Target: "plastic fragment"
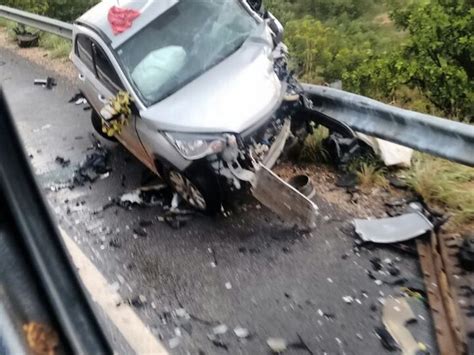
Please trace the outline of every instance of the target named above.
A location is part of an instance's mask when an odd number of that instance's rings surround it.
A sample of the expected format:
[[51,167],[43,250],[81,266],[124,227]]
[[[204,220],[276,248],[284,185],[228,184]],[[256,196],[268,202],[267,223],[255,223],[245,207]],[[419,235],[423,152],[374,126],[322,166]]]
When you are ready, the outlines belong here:
[[267,341],[267,345],[269,346],[273,353],[280,353],[284,352],[287,348],[288,345],[287,344],[286,340],[282,338],[268,338]]

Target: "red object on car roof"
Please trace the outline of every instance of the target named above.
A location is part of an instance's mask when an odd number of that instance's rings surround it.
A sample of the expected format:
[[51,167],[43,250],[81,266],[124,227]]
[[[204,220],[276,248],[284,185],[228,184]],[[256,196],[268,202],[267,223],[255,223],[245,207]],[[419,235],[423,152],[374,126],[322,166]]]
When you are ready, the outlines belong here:
[[114,6],[110,8],[108,15],[108,20],[112,27],[114,35],[120,34],[128,29],[132,26],[132,22],[139,16],[140,16],[140,12],[133,9],[129,9],[117,7],[118,6]]

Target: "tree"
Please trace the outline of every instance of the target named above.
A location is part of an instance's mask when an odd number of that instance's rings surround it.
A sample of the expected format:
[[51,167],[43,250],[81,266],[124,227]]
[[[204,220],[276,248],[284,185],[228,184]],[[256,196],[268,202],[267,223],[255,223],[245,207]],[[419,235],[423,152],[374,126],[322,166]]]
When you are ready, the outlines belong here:
[[424,1],[414,1],[405,6],[393,10],[391,17],[400,28],[408,33],[408,38],[399,49],[388,51],[382,55],[369,58],[353,72],[344,74],[350,89],[366,94],[375,95],[377,93],[389,96],[402,86],[406,85],[420,90],[433,105],[450,117],[469,122],[474,122],[474,10],[471,0],[426,0]]
[[404,9],[393,11],[392,17],[401,28],[409,32],[410,36],[397,61],[399,75],[405,81],[414,85],[422,90],[432,103],[447,114],[456,117],[472,120],[474,112],[474,12],[472,0],[430,0],[432,1],[413,2]]

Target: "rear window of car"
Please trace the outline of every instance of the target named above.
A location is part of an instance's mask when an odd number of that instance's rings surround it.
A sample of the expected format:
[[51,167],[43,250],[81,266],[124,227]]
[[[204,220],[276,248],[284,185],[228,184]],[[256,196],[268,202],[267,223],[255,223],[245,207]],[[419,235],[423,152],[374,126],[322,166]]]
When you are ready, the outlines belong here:
[[114,93],[124,89],[120,79],[115,69],[108,58],[104,52],[98,44],[94,43],[93,45],[95,57],[95,64],[96,66],[98,79],[108,88]]
[[86,36],[84,35],[78,35],[76,39],[76,54],[81,60],[90,70],[94,72],[93,56],[92,47],[92,40]]

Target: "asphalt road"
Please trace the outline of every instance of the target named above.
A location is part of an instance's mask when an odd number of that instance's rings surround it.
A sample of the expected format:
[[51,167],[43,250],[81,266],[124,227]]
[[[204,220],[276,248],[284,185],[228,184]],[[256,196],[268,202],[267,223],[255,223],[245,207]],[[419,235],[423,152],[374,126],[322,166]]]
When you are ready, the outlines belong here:
[[[128,301],[141,319],[172,354],[264,354],[270,352],[265,341],[270,337],[282,337],[291,344],[303,340],[307,347],[291,347],[285,354],[383,354],[387,352],[373,331],[381,322],[381,298],[399,294],[398,288],[387,284],[379,285],[366,275],[372,268],[369,259],[375,256],[396,261],[405,277],[419,276],[417,259],[387,248],[353,250],[354,240],[350,227],[351,216],[317,197],[323,218],[313,233],[301,233],[283,224],[268,211],[251,199],[244,200],[245,208],[239,208],[228,218],[195,216],[178,230],[158,220],[164,214],[161,207],[137,207],[130,210],[114,207],[98,212],[111,199],[139,187],[145,168],[119,145],[110,145],[112,172],[108,178],[73,189],[53,189],[68,181],[91,145],[90,113],[67,101],[78,91],[71,82],[58,77],[58,85],[52,91],[33,85],[33,79],[54,75],[0,47],[0,79],[37,177],[60,225],[121,295],[123,304]],[[417,326],[424,332],[431,334],[429,313],[422,307],[416,311],[420,315]],[[214,327],[224,323],[229,329],[215,344],[208,338]],[[248,329],[251,337],[243,340],[234,335],[233,329],[239,326]],[[130,352],[119,337],[114,337],[114,345],[119,352]],[[71,160],[69,167],[62,167],[54,161],[58,155]],[[138,236],[134,231],[141,223],[146,226],[147,236]],[[344,303],[343,296],[352,296],[353,304]]]

